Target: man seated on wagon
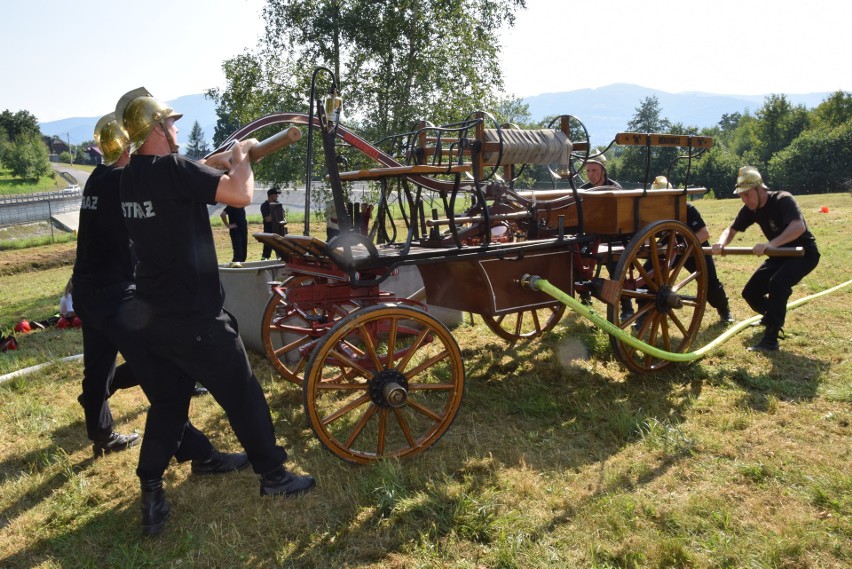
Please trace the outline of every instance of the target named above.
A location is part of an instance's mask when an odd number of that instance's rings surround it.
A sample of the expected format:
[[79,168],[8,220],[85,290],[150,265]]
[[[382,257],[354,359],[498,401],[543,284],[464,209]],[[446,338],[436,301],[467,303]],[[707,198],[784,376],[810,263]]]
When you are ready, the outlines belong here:
[[584,168],[588,182],[579,187],[582,189],[588,189],[603,186],[613,186],[621,189],[621,185],[616,181],[609,178],[606,168],[606,158],[603,153],[588,159]]
[[[588,182],[579,187],[582,189],[588,189],[603,186],[610,186],[621,189],[621,185],[616,181],[608,177],[606,166],[606,158],[603,153],[588,159],[584,168]],[[634,313],[634,309],[630,298],[622,298],[620,320],[628,320]],[[617,262],[611,262],[606,264],[607,269],[611,278],[615,271]]]

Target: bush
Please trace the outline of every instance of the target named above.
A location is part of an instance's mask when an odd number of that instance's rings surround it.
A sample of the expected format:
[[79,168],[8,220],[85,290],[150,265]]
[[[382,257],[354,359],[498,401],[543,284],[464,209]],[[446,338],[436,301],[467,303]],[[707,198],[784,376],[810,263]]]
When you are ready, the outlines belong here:
[[37,181],[52,172],[47,148],[38,135],[28,134],[22,134],[7,149],[4,153],[4,162],[15,177]]
[[852,184],[852,158],[848,150],[852,145],[852,122],[833,128],[819,128],[805,132],[786,148],[778,153],[770,160],[767,171],[768,176],[776,188],[790,190],[798,194],[814,194],[843,192]]

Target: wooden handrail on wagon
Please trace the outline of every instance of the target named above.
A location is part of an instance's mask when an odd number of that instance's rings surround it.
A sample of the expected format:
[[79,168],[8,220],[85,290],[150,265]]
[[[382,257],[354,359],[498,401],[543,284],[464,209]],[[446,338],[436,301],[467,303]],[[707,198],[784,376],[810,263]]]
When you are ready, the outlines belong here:
[[615,134],[615,142],[620,145],[633,146],[681,147],[696,148],[709,148],[713,146],[713,138],[708,136],[675,135],[671,134],[654,134],[623,132]]

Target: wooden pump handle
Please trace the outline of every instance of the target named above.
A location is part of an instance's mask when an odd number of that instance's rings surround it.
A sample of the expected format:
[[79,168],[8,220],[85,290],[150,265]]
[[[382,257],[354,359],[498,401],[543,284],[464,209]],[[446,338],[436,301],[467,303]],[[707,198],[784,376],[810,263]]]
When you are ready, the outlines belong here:
[[302,130],[295,126],[292,126],[260,142],[252,147],[249,151],[249,158],[252,163],[256,163],[269,154],[300,140],[302,136]]
[[[804,256],[804,249],[801,247],[767,247],[763,255],[774,257],[800,257]],[[749,247],[724,247],[720,255],[753,255],[753,249]],[[703,247],[702,249],[705,254],[712,254],[712,247]]]

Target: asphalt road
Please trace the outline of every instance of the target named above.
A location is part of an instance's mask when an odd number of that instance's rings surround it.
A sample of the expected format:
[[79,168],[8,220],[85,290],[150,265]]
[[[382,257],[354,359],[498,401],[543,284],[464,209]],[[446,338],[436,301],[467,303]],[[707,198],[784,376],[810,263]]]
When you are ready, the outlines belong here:
[[68,165],[57,163],[51,163],[53,169],[61,174],[63,172],[69,175],[76,180],[76,184],[83,188],[89,177],[90,173],[84,170],[80,170]]

